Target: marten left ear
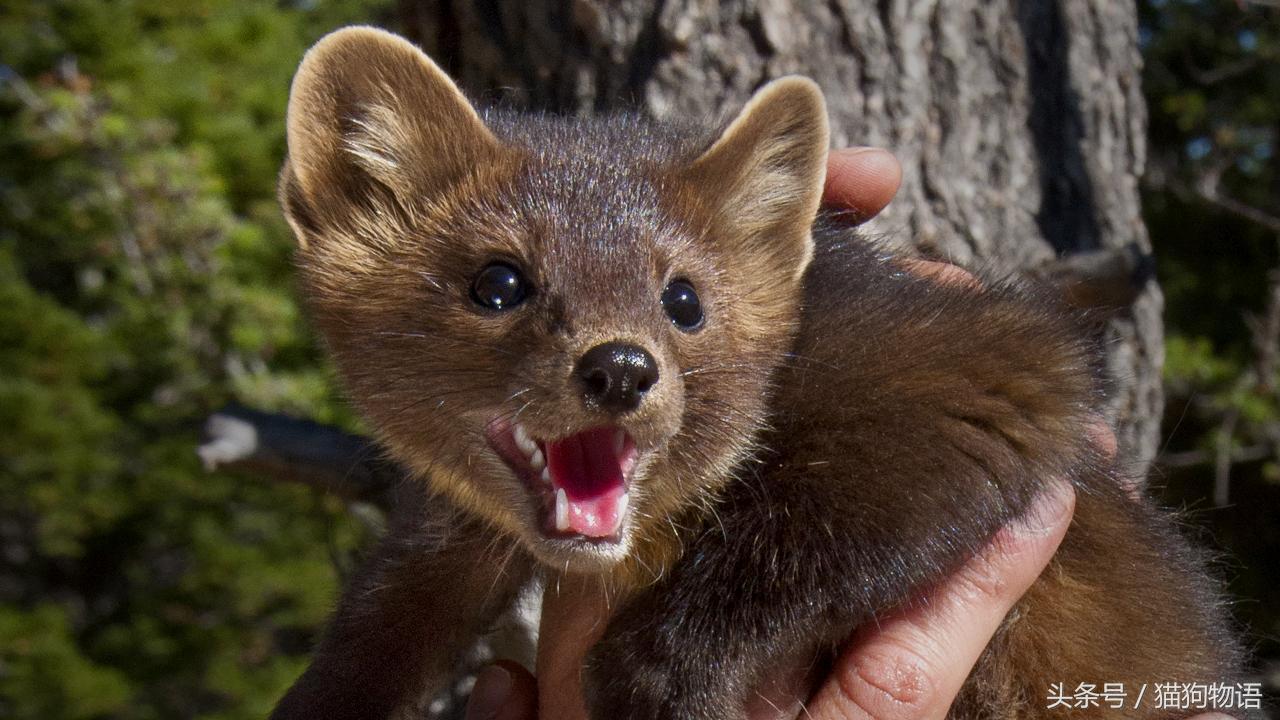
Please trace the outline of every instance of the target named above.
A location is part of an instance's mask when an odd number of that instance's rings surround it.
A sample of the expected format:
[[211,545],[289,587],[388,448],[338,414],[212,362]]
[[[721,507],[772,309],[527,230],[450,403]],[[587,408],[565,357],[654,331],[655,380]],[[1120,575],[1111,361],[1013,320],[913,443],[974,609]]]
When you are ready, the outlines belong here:
[[717,222],[733,230],[734,249],[757,253],[756,257],[766,258],[775,271],[794,273],[793,279],[800,278],[813,254],[811,230],[821,199],[829,141],[827,116],[823,94],[815,82],[797,75],[776,80],[759,89],[716,141],[684,171],[694,190],[710,198]]

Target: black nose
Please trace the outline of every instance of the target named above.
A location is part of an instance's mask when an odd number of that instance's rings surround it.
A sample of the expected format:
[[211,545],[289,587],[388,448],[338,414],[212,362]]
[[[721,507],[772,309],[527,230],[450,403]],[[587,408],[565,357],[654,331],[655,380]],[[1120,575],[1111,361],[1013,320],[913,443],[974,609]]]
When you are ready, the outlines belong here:
[[585,353],[577,363],[575,374],[582,386],[587,402],[613,413],[625,413],[638,408],[644,396],[658,381],[659,375],[656,362],[650,353],[638,346],[616,342],[610,342],[596,346]]

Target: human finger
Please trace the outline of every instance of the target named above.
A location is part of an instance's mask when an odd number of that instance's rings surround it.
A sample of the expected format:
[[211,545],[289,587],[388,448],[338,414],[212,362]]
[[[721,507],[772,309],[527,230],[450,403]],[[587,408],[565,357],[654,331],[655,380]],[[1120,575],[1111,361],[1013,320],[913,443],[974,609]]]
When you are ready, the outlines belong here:
[[809,704],[807,717],[817,720],[940,720],[944,718],[972,668],[1011,608],[1034,582],[1053,555],[1066,532],[1075,503],[1074,490],[1065,481],[1052,484],[1033,505],[1024,518],[1002,529],[985,551],[973,559],[930,595],[927,603],[899,611],[857,635],[834,664],[833,671]]
[[826,182],[824,186],[823,204],[851,211],[858,222],[866,220],[880,212],[893,198],[901,184],[902,174],[901,165],[893,154],[881,148],[858,147],[831,151],[829,155]]
[[560,720],[587,720],[587,715],[583,699],[582,674],[586,655],[605,630],[610,612],[609,600],[598,584],[589,584],[585,579],[565,577],[554,587],[548,587],[544,594],[542,617],[540,625],[536,672],[539,682],[539,717]]
[[515,663],[508,661],[499,661],[481,670],[472,689],[465,714],[465,720],[537,720],[537,682],[529,672]]

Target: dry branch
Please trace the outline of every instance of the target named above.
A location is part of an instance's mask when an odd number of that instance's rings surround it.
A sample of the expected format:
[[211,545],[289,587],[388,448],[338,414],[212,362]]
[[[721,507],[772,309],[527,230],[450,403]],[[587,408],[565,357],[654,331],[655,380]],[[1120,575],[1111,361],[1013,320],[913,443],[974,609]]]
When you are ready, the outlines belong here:
[[391,507],[393,490],[406,473],[402,468],[385,457],[374,441],[317,422],[232,406],[211,415],[204,425],[204,443],[196,450],[207,471],[222,468],[245,471],[273,481],[302,483],[353,501],[368,502],[385,510]]

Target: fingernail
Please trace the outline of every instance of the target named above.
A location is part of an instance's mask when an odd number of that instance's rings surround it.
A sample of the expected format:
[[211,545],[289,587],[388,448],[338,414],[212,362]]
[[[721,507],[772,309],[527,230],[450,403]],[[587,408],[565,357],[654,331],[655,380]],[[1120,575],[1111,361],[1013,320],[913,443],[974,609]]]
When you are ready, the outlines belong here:
[[511,693],[513,683],[509,672],[497,665],[488,665],[478,675],[469,699],[464,720],[493,720],[506,703]]
[[833,151],[833,154],[837,154],[846,157],[852,157],[872,154],[877,155],[883,155],[892,158],[894,157],[892,153],[883,148],[872,146],[857,146],[855,147],[844,148]]
[[1018,532],[1029,535],[1048,535],[1060,529],[1074,507],[1075,497],[1074,489],[1067,481],[1055,480],[1046,485],[1022,517],[1013,524]]

